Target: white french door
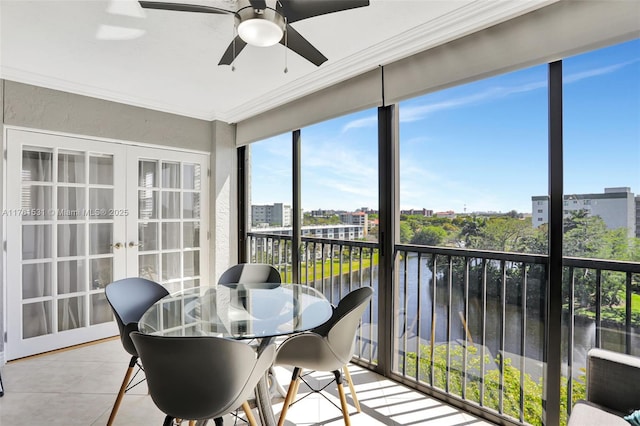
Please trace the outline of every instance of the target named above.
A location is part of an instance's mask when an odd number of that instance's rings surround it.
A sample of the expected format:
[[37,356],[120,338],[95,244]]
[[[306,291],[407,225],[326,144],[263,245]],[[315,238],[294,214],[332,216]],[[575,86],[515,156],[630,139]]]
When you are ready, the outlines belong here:
[[6,177],[6,209],[4,215],[7,242],[6,257],[7,360],[116,335],[118,331],[104,293],[104,287],[112,281],[129,276],[142,276],[161,283],[171,291],[199,285],[207,277],[208,181],[206,175],[209,155],[135,146],[80,137],[9,128],[6,133],[7,158]]

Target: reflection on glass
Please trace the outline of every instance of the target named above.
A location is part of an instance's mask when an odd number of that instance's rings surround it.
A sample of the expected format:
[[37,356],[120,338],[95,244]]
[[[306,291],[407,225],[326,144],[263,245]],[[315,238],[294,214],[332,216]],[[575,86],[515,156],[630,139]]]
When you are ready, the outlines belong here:
[[175,219],[180,218],[180,192],[162,192],[162,218]]
[[58,182],[73,183],[85,183],[85,157],[83,152],[60,152],[58,155]]
[[113,155],[92,156],[90,158],[90,165],[89,169],[90,177],[89,183],[93,184],[112,185],[114,173],[113,168]]
[[71,261],[62,261],[57,263],[57,294],[65,294],[79,292],[87,290],[87,286],[85,272],[85,260],[75,260]]
[[79,297],[74,297],[58,300],[58,331],[64,331],[78,328],[86,326],[85,315],[85,296],[81,296]]
[[100,293],[96,294],[91,294],[91,302],[89,307],[90,311],[90,325],[99,324],[109,322],[113,320],[112,312],[104,293]]
[[158,250],[158,223],[143,222],[139,222],[138,227],[138,241],[140,241],[141,245],[139,248],[140,251],[151,251]]
[[181,278],[181,253],[162,253],[162,280],[165,281]]
[[22,260],[50,258],[52,255],[52,233],[52,225],[35,225],[31,226],[23,225],[22,230]]
[[48,262],[46,263],[24,264],[22,267],[22,300],[26,299],[47,296],[51,296],[51,283],[52,275],[51,268],[52,264]]
[[59,224],[57,227],[57,253],[58,257],[80,256],[85,254],[85,224]]
[[113,258],[111,257],[104,258],[92,259],[90,261],[90,285],[92,290],[101,289],[113,281]]
[[22,181],[52,182],[52,152],[32,151],[24,148],[22,156]]
[[183,222],[183,248],[195,248],[200,247],[200,222]]
[[176,163],[162,162],[162,188],[180,188],[180,164]]
[[157,166],[158,162],[149,160],[140,160],[139,163],[139,178],[138,186],[144,188],[154,188],[158,186],[156,179],[157,171]]
[[159,280],[159,254],[151,254],[149,255],[139,255],[138,258],[139,272],[139,276],[150,280],[158,282]]
[[85,195],[86,191],[85,188],[79,187],[57,187],[57,216],[59,220],[82,220],[86,217],[85,213]]
[[166,222],[162,224],[162,250],[173,249],[180,249],[180,223],[172,222]]
[[114,194],[114,190],[110,188],[89,188],[89,215],[90,219],[109,219],[113,218]]
[[152,190],[148,189],[138,191],[138,207],[139,219],[147,220],[150,219],[158,219],[158,214],[157,212],[158,208],[158,196],[159,192],[156,190]]
[[200,190],[200,178],[201,180],[200,171],[201,168],[199,164],[183,164],[183,189]]
[[183,255],[184,266],[183,267],[183,275],[186,277],[192,277],[200,275],[199,263],[200,257],[200,251],[185,251]]
[[98,224],[90,224],[90,245],[89,254],[93,255],[96,254],[105,254],[112,253],[114,248],[112,248],[113,238],[113,223],[100,223]]
[[183,193],[183,218],[188,218],[188,219],[200,217],[200,194],[196,193]]
[[25,339],[49,334],[53,332],[52,327],[52,301],[43,301],[32,303],[24,304],[22,308],[22,337]]
[[52,202],[52,189],[50,186],[34,185],[23,186],[21,196],[21,206],[22,210],[20,213],[23,221],[28,221],[51,220],[53,215]]

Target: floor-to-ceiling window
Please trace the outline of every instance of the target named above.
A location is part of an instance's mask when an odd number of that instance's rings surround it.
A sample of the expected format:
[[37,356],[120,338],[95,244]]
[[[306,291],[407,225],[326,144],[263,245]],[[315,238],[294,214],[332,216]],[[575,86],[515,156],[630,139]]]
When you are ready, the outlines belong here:
[[640,142],[640,39],[563,59],[564,119],[564,188],[563,211],[565,265],[564,269],[563,302],[566,307],[563,330],[563,365],[574,380],[568,382],[568,391],[574,401],[583,397],[586,354],[590,347],[601,347],[620,352],[640,355],[640,274],[630,272],[632,267],[621,266],[612,270],[606,264],[607,260],[634,262],[640,261]]
[[528,422],[537,423],[542,417],[543,325],[545,278],[544,258],[535,254],[546,254],[547,230],[536,219],[546,220],[546,209],[538,203],[548,188],[547,67],[542,65],[435,92],[399,104],[400,132],[400,253],[397,298],[399,315],[395,330],[395,370],[401,374],[496,411]]

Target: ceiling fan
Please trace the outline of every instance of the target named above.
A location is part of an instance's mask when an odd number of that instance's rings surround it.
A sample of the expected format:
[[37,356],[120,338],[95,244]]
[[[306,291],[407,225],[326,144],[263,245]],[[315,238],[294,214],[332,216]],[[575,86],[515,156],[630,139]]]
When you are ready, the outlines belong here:
[[237,31],[237,35],[225,51],[218,65],[231,65],[235,59],[247,44],[263,47],[275,45],[279,43],[290,49],[317,66],[327,61],[326,57],[292,27],[292,23],[317,16],[370,5],[368,0],[272,0],[268,6],[267,0],[237,0],[238,6],[236,11],[209,6],[178,3],[147,1],[138,1],[143,8],[176,11],[233,15]]

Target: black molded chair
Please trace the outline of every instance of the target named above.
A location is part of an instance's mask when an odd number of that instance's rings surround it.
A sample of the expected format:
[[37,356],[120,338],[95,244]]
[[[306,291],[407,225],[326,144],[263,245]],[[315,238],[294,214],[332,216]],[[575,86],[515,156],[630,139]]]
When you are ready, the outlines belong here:
[[246,401],[273,362],[275,354],[275,344],[267,345],[259,355],[252,347],[242,342],[216,337],[170,337],[147,335],[137,332],[131,332],[131,338],[143,363],[151,397],[157,407],[166,414],[164,426],[170,426],[174,419],[201,420],[218,418],[242,405],[250,425],[257,424]]
[[245,263],[234,265],[225,271],[218,280],[218,284],[232,284],[239,283],[248,284],[271,283],[281,283],[281,276],[277,269],[271,265],[258,263],[253,264]]
[[131,385],[139,371],[132,377],[135,366],[141,367],[138,362],[138,354],[129,334],[138,330],[138,323],[143,314],[157,301],[169,294],[163,286],[155,282],[140,277],[132,277],[119,280],[108,284],[105,289],[105,294],[114,314],[120,332],[120,336],[123,347],[132,356],[106,426],[112,425],[125,393],[135,385]]
[[297,393],[302,369],[333,372],[338,389],[344,421],[346,425],[350,424],[347,402],[343,387],[342,369],[346,377],[357,411],[361,411],[347,366],[353,355],[355,342],[355,335],[362,316],[373,293],[373,289],[369,287],[363,287],[352,291],[344,297],[334,309],[332,316],[327,322],[311,331],[292,336],[283,342],[277,351],[275,365],[289,365],[294,367],[291,381],[280,416],[278,425],[282,426],[287,412]]

